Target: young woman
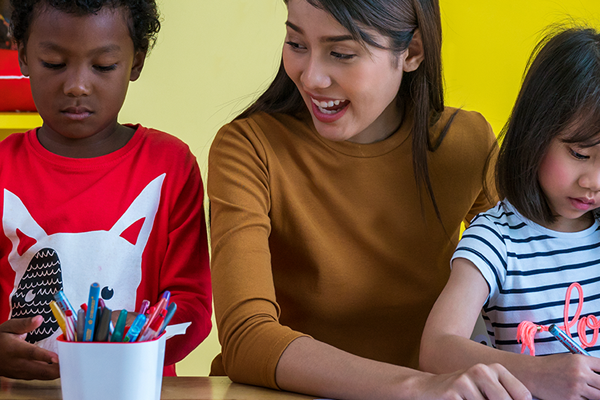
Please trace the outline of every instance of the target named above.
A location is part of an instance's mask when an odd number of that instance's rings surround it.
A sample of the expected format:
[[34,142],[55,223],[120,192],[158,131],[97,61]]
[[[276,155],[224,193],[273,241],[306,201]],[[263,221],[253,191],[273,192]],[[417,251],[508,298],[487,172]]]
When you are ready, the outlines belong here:
[[482,193],[482,171],[494,138],[489,126],[480,114],[444,108],[440,56],[441,38],[438,1],[288,0],[287,32],[281,69],[268,90],[245,112],[218,132],[210,153],[208,187],[212,210],[212,267],[216,313],[222,352],[213,362],[212,374],[227,374],[235,381],[336,398],[495,398],[529,398],[525,388],[500,366],[481,367],[445,376],[434,376],[405,368],[417,366],[419,341],[427,314],[449,276],[448,262],[457,242],[461,223],[491,206]]

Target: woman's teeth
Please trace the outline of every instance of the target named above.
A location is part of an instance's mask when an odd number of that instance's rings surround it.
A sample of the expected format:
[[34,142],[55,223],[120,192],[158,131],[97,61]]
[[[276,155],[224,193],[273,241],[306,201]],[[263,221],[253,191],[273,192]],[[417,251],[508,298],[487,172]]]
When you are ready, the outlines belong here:
[[327,114],[333,114],[339,111],[341,108],[337,108],[333,110],[329,110],[326,108],[336,107],[342,104],[342,107],[348,101],[346,100],[324,101],[319,101],[313,98],[311,98],[312,102],[318,107],[320,112]]

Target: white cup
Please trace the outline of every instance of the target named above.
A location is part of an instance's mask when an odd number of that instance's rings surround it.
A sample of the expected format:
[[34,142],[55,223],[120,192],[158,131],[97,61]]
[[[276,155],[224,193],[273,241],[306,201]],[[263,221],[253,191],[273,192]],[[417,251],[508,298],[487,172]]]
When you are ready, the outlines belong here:
[[63,400],[159,400],[161,392],[166,335],[162,335],[160,339],[144,342],[125,343],[105,342],[65,342],[62,337],[58,339],[58,350]]

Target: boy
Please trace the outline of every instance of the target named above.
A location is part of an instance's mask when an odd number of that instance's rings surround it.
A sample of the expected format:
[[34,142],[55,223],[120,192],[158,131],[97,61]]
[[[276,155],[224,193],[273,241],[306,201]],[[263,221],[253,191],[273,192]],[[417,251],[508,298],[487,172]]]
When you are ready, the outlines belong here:
[[155,304],[165,290],[169,290],[178,310],[171,323],[193,322],[186,334],[167,341],[165,375],[174,375],[174,363],[182,359],[206,337],[210,330],[211,296],[206,233],[203,211],[203,188],[196,160],[185,144],[170,135],[138,125],[120,125],[117,120],[129,83],[139,77],[148,51],[152,46],[160,25],[154,0],[11,0],[14,10],[12,20],[22,73],[30,78],[34,101],[43,121],[42,127],[25,133],[15,134],[0,143],[0,210],[2,217],[0,236],[0,321],[8,321],[0,325],[0,375],[29,379],[55,379],[58,375],[55,339],[61,333],[53,319],[48,305],[55,292],[63,290],[74,306],[87,302],[87,293],[92,282],[100,283],[102,297],[110,309],[135,311],[144,298]]

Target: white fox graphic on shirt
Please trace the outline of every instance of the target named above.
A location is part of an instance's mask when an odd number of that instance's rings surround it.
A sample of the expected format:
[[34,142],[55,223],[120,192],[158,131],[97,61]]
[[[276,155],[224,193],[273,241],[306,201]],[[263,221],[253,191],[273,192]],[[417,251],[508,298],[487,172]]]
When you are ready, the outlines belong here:
[[[152,230],[161,195],[165,173],[149,183],[108,231],[93,231],[74,233],[55,233],[48,236],[43,228],[35,221],[19,197],[5,188],[2,223],[4,234],[12,241],[12,249],[7,259],[15,273],[14,287],[10,295],[11,307],[10,319],[44,315],[44,323],[37,329],[28,334],[26,340],[51,350],[56,351],[55,339],[61,333],[49,307],[50,302],[57,291],[63,290],[76,310],[82,302],[87,304],[90,284],[97,281],[101,286],[101,294],[109,308],[113,310],[123,309],[134,310],[137,290],[142,278],[141,266],[142,256]],[[143,218],[143,222],[137,238],[133,243],[121,236],[124,231]]]

